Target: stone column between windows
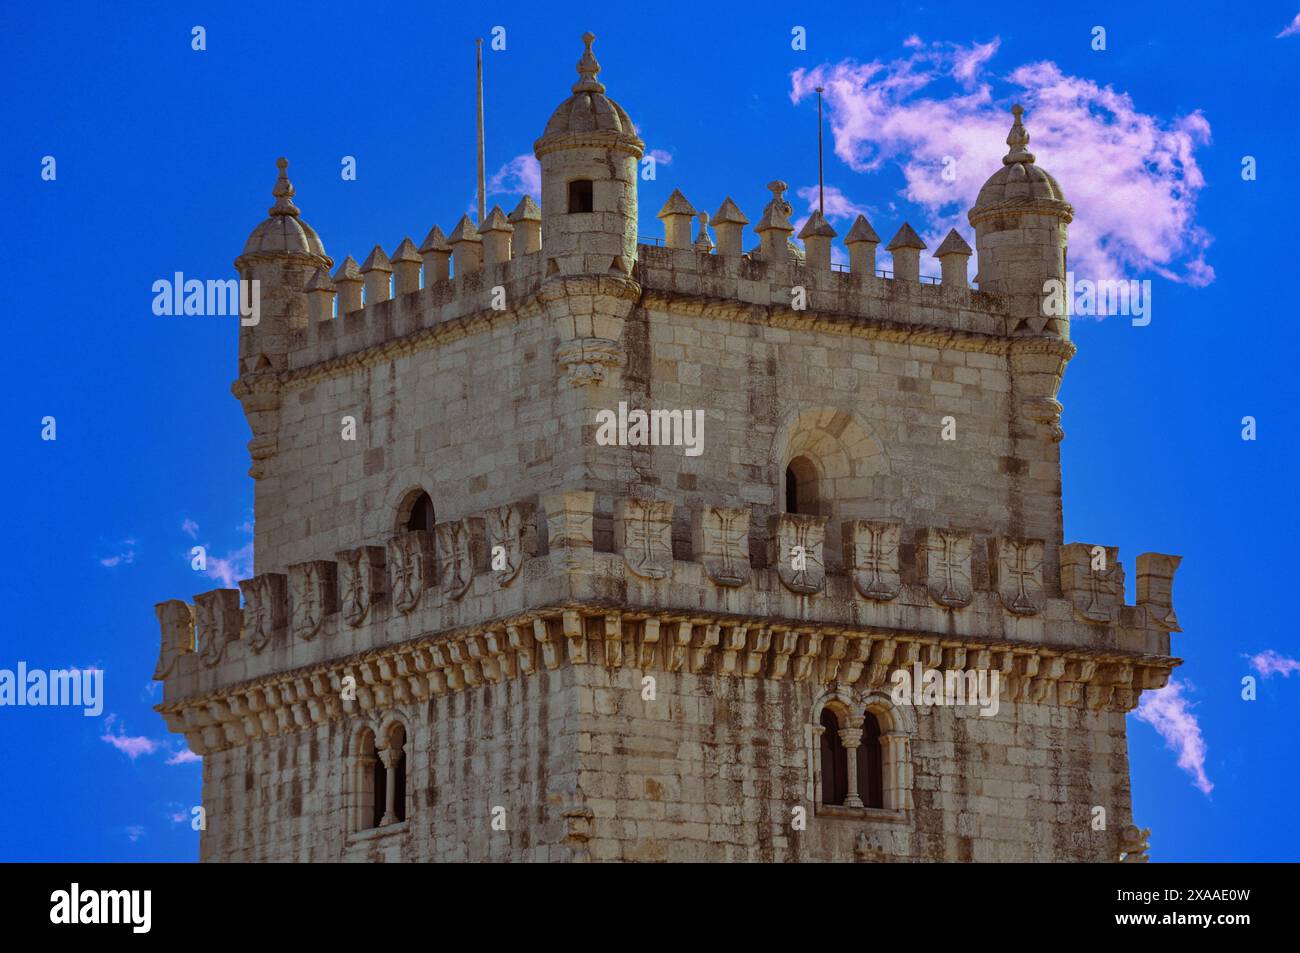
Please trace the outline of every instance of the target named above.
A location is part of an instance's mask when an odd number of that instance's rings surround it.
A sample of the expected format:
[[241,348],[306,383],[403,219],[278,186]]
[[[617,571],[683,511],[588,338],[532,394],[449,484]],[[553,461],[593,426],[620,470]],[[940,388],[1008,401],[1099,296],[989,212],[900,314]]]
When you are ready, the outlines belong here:
[[839,737],[846,751],[847,791],[844,804],[846,807],[859,808],[865,807],[858,790],[857,760],[862,739],[864,717],[850,717],[850,727],[839,730]]
[[883,792],[885,808],[897,811],[909,810],[913,807],[912,798],[912,771],[910,753],[910,738],[905,732],[894,731],[882,734],[880,740],[882,749],[883,773]]
[[395,810],[396,786],[396,772],[402,748],[389,747],[380,751],[379,755],[386,769],[386,796],[384,813],[379,826],[386,826],[397,822]]
[[811,729],[811,743],[809,751],[809,795],[815,805],[823,805],[822,774],[826,767],[822,765],[820,740],[826,729],[821,724],[812,724]]

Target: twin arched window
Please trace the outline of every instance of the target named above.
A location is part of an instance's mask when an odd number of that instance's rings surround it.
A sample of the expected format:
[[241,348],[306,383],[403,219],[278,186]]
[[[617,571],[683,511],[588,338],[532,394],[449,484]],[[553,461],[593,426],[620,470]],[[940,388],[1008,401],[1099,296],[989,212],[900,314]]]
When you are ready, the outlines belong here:
[[910,806],[910,749],[908,732],[890,729],[890,722],[897,726],[899,719],[894,712],[881,713],[870,707],[852,712],[841,703],[823,707],[815,730],[819,738],[820,805],[900,811]]
[[402,723],[394,723],[380,739],[372,729],[366,728],[358,735],[355,747],[353,773],[353,831],[361,831],[395,824],[406,820],[406,781],[407,777],[406,732]]

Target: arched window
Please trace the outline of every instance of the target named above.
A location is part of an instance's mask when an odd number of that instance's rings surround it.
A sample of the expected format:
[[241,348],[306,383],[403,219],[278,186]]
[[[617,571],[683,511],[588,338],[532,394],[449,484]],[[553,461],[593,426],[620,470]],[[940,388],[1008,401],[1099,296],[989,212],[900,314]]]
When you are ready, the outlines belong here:
[[872,712],[867,711],[864,718],[862,740],[857,752],[857,788],[865,807],[872,808],[884,808],[883,779],[883,765],[880,722]]
[[353,784],[353,831],[359,831],[377,827],[382,817],[382,806],[384,802],[383,786],[385,782],[384,769],[377,755],[373,730],[365,729],[358,736],[354,747]]
[[400,527],[408,531],[423,530],[432,531],[435,523],[435,514],[432,501],[427,492],[420,491],[408,497],[401,510],[402,515]]
[[594,204],[593,181],[584,179],[579,179],[570,182],[568,186],[568,213],[589,213],[594,211]]
[[799,456],[790,461],[785,473],[785,512],[793,514],[817,515],[820,502],[818,498],[818,474],[815,466],[807,457]]
[[823,729],[820,740],[821,752],[822,802],[827,805],[843,805],[848,792],[847,754],[840,737],[840,726],[835,713],[828,708],[824,708],[821,714],[820,723]]

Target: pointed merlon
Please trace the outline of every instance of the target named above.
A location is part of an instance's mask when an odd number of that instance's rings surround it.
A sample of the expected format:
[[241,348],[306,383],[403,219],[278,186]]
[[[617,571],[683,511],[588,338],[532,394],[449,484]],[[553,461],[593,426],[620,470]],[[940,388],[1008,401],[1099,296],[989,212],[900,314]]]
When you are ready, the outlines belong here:
[[674,189],[663,207],[656,217],[661,219],[671,215],[685,215],[693,217],[697,214],[695,209],[678,189]]
[[820,210],[814,210],[797,236],[802,239],[813,237],[835,238],[838,234],[826,220]]
[[596,37],[593,33],[587,32],[582,37],[585,47],[584,53],[576,67],[581,79],[572,88],[572,93],[605,93],[605,86],[596,80],[601,68],[592,51],[592,45]]
[[[305,288],[305,292],[323,291],[332,293],[336,291],[336,287],[329,277],[324,268],[317,268]],[[349,257],[348,261],[352,261]]]
[[897,248],[913,248],[924,250],[926,246],[909,224],[904,223],[886,248],[891,251]]
[[424,240],[419,250],[423,253],[434,252],[450,252],[451,248],[439,226],[435,225],[430,231]]
[[1010,149],[1007,155],[1002,159],[1005,166],[1020,163],[1031,164],[1035,162],[1035,155],[1027,150],[1030,138],[1022,121],[1024,111],[1023,106],[1016,104],[1011,108],[1014,118],[1012,127],[1007,137],[1006,142]]
[[732,224],[747,225],[749,221],[730,197],[728,195],[716,213],[712,216],[711,221],[715,227],[720,224]]
[[457,224],[447,241],[451,244],[462,242],[480,242],[481,238],[472,220],[465,214]]
[[280,157],[275,161],[279,171],[276,184],[273,189],[273,195],[277,201],[269,211],[270,215],[292,216],[297,217],[300,213],[292,200],[296,190],[287,176],[288,159],[284,157]]
[[391,258],[392,263],[404,262],[419,263],[422,261],[421,257],[412,240],[406,236],[395,250]]
[[373,271],[392,272],[392,267],[389,258],[380,246],[376,245],[361,266],[361,273],[364,274]]
[[859,214],[853,224],[845,240],[846,246],[858,243],[870,243],[879,244],[880,238],[874,230],[865,215]]
[[335,272],[332,279],[336,284],[348,282],[361,282],[363,279],[357,264],[351,255],[348,254]]
[[973,253],[969,245],[955,229],[951,229],[947,236],[934,253],[935,258],[941,259],[949,255],[960,255],[969,256]]
[[512,224],[517,224],[522,221],[541,221],[541,213],[539,207],[530,195],[525,195],[520,201],[514,210],[509,214],[508,219]]
[[494,231],[513,232],[514,228],[498,205],[493,207],[482,224],[479,229],[480,234]]

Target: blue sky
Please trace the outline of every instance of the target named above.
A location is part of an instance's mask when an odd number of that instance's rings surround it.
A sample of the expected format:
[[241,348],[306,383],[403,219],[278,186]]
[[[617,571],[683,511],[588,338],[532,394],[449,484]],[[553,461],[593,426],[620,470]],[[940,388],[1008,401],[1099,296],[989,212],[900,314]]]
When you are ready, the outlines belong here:
[[[0,35],[11,129],[0,155],[12,357],[0,420],[7,460],[0,477],[9,508],[0,585],[7,618],[0,667],[102,667],[107,698],[98,719],[72,709],[0,708],[0,860],[194,860],[198,848],[187,814],[199,801],[201,771],[152,711],[158,630],[151,606],[219,585],[189,569],[189,548],[199,542],[234,571],[247,562],[252,504],[244,416],[228,389],[235,372],[236,325],[227,319],[154,317],[151,282],[174,273],[227,277],[248,233],[267,213],[276,156],[289,156],[297,203],[336,261],[452,225],[474,202],[473,38],[505,26],[507,50],[487,53],[488,169],[502,189],[488,200],[512,208],[532,143],[574,80],[582,31],[593,30],[604,81],[661,158],[656,181],[641,183],[642,234],[662,234],[654,215],[675,186],[711,213],[728,194],[757,222],[771,178],[789,181],[797,211],[808,210],[798,190],[816,184],[815,101],[798,94],[812,74],[839,83],[829,101],[826,179],[840,211],[865,210],[885,240],[906,219],[927,239],[964,220],[964,196],[997,167],[1011,102],[1025,101],[1032,149],[1077,205],[1070,250],[1077,267],[1153,281],[1153,322],[1138,328],[1122,317],[1073,321],[1078,352],[1062,387],[1066,539],[1120,546],[1133,599],[1136,554],[1150,550],[1184,556],[1176,582],[1178,687],[1158,727],[1129,716],[1134,810],[1158,860],[1298,860],[1300,839],[1293,817],[1300,676],[1249,661],[1261,653],[1300,658],[1291,612],[1296,542],[1292,319],[1300,33],[1281,37],[1300,7],[1291,3],[1065,4],[1026,8],[981,4],[829,4],[792,16],[787,5],[609,4],[546,6],[386,4],[375,14],[353,4],[315,3],[281,11],[253,3],[7,7]],[[944,154],[955,157],[960,178],[947,195],[934,175]],[[1258,677],[1258,701],[1241,700],[1241,678]],[[1258,418],[1258,440],[1240,439],[1244,415]],[[57,441],[40,440],[44,416],[57,418]],[[356,157],[357,181],[341,180],[340,160]],[[190,49],[194,25],[206,27],[207,51]],[[791,49],[792,27],[806,28],[807,50]],[[1257,158],[1257,180],[1241,178],[1245,155]],[[57,160],[55,181],[40,178],[45,155]],[[1106,50],[1092,49],[1096,25],[1106,27]]]

